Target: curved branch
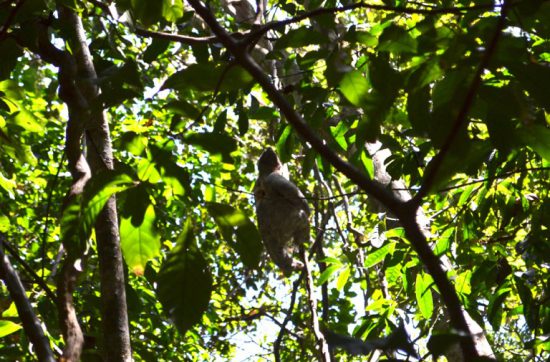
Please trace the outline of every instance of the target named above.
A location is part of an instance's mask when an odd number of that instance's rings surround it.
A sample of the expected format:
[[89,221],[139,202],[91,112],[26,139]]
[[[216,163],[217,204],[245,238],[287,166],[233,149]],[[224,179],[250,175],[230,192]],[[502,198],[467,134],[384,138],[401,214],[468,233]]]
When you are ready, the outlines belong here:
[[407,238],[432,276],[441,294],[454,328],[465,337],[460,341],[466,360],[473,360],[478,356],[473,338],[461,309],[461,304],[454,288],[448,279],[437,258],[429,247],[427,240],[416,221],[416,209],[415,205],[402,202],[380,184],[371,179],[355,167],[342,159],[308,126],[301,116],[297,113],[279,90],[278,91],[269,78],[251,57],[243,46],[234,39],[217,21],[209,9],[198,0],[188,0],[188,2],[203,19],[222,43],[233,55],[238,63],[250,73],[268,95],[271,100],[278,108],[302,139],[309,143],[315,150],[337,170],[342,173],[363,190],[386,206],[387,209],[398,217],[405,230]]

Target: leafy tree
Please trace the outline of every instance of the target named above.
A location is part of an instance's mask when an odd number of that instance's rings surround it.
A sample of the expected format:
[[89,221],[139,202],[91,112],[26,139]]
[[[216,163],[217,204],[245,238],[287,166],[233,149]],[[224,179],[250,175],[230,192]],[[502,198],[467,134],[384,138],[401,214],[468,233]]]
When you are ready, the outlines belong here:
[[[350,353],[359,351],[381,360],[405,357],[388,350],[350,349],[341,341],[376,344],[404,323],[422,360],[443,355],[451,361],[491,358],[510,361],[545,361],[550,357],[549,204],[550,128],[550,2],[543,0],[464,1],[230,0],[219,1],[145,0],[0,0],[0,278],[0,354],[3,360],[53,360],[59,356],[68,361],[190,360],[273,359],[278,361],[316,359],[354,360]],[[253,189],[256,176],[255,161],[266,146],[274,147],[312,207],[312,232],[305,271],[285,278],[266,256],[255,223]]]

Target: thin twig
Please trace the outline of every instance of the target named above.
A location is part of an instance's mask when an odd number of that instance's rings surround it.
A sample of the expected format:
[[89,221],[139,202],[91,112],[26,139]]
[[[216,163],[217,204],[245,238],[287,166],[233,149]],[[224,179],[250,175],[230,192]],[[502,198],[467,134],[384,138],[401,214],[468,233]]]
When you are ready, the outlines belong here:
[[287,311],[286,316],[280,326],[280,330],[276,340],[275,340],[273,348],[273,352],[276,362],[280,362],[280,348],[284,335],[286,331],[286,325],[289,323],[293,313],[294,307],[296,300],[297,292],[302,279],[303,279],[304,273],[302,272],[298,278],[294,281],[288,310]]
[[310,311],[312,327],[315,337],[317,346],[317,350],[320,356],[320,361],[325,362],[329,362],[331,361],[329,349],[326,339],[321,330],[317,310],[317,300],[315,294],[315,288],[311,271],[311,266],[308,259],[308,255],[303,245],[300,249],[302,260],[304,264],[304,270],[307,294],[307,299]]
[[166,40],[177,42],[183,44],[189,45],[210,44],[217,42],[217,36],[198,37],[169,33],[157,31],[153,31],[137,27],[135,30],[135,33],[140,36]]

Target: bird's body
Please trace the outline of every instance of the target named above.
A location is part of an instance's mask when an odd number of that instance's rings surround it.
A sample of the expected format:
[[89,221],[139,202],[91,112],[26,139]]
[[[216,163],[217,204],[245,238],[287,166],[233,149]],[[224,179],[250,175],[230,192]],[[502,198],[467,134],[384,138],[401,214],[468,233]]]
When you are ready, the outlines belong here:
[[293,257],[298,246],[309,240],[309,207],[301,191],[291,182],[281,174],[281,164],[278,158],[270,147],[262,155],[258,162],[259,176],[254,190],[259,231],[268,252],[273,261],[283,272],[287,276],[295,270],[303,268],[303,263]]

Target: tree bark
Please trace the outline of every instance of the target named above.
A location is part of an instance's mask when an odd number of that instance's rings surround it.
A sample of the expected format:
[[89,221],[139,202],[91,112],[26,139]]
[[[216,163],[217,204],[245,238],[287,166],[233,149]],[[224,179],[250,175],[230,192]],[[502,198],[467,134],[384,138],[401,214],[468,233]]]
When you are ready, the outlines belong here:
[[25,332],[35,349],[39,361],[51,362],[55,361],[49,342],[42,329],[41,323],[35,314],[29,301],[26,295],[25,290],[17,273],[13,268],[8,258],[3,249],[4,236],[0,233],[0,276],[4,281],[12,299],[15,304]]
[[[103,353],[105,361],[131,361],[131,348],[129,334],[123,263],[120,242],[116,200],[113,195],[108,201],[98,216],[95,225],[100,272],[103,333]],[[64,7],[59,7],[60,15],[72,28],[71,43],[78,70],[84,80],[81,84],[81,91],[88,104],[94,104],[99,94],[99,90],[95,82],[97,76],[81,19],[74,11]],[[90,105],[89,112],[90,116],[85,129],[87,144],[87,160],[93,176],[107,169],[113,169],[113,157],[109,126],[104,114],[103,110]]]

